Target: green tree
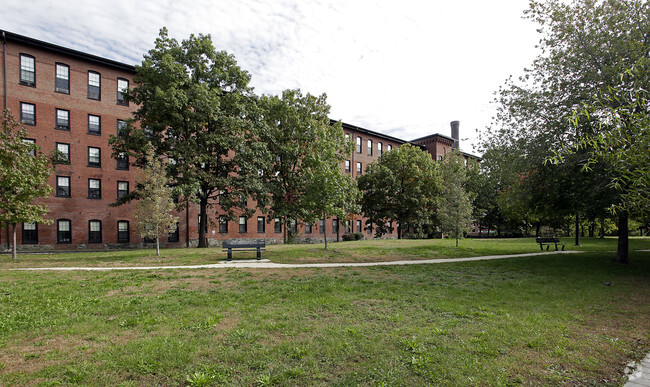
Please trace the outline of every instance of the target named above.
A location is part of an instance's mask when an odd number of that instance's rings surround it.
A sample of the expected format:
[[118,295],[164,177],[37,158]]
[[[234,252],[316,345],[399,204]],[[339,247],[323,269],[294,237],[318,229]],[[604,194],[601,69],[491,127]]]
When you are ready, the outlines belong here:
[[363,194],[361,205],[362,212],[368,218],[366,222],[369,228],[374,226],[376,235],[380,236],[393,231],[393,224],[398,223],[398,239],[412,228],[414,236],[421,237],[427,236],[432,230],[434,213],[439,204],[439,196],[442,191],[441,179],[438,164],[434,161],[429,153],[409,144],[404,144],[398,148],[382,155],[379,159],[368,165],[366,173],[358,179],[358,185]]
[[472,199],[465,188],[468,179],[467,172],[467,168],[464,157],[459,151],[452,151],[446,155],[445,159],[441,162],[441,170],[443,186],[442,202],[437,212],[438,218],[442,231],[450,233],[456,240],[456,247],[458,247],[460,237],[469,230],[470,223],[472,222]]
[[13,231],[12,260],[17,260],[16,232],[17,224],[37,222],[44,223],[49,223],[53,221],[44,217],[50,211],[46,205],[34,203],[39,199],[47,197],[53,190],[48,184],[48,179],[52,172],[50,160],[46,155],[39,153],[39,147],[31,142],[24,141],[28,136],[27,131],[19,124],[15,120],[9,110],[4,110],[2,114],[2,129],[0,133],[0,227],[6,224],[11,224]]
[[[252,210],[240,205],[239,196],[248,196],[261,187],[257,173],[257,156],[263,153],[264,145],[255,139],[258,120],[254,94],[249,86],[250,75],[237,65],[234,57],[223,51],[216,51],[209,35],[193,35],[181,42],[169,37],[167,29],[162,28],[154,46],[136,68],[134,79],[135,86],[126,93],[126,99],[138,105],[134,117],[139,126],[132,122],[111,140],[114,157],[131,156],[135,165],[144,166],[147,143],[151,143],[157,156],[170,160],[165,169],[182,203],[185,199],[198,201],[200,210],[199,247],[207,247],[206,234],[209,208],[215,206],[219,198],[219,212],[232,218],[236,210],[250,215]],[[223,191],[229,191],[229,195],[218,196]]]
[[[595,177],[585,173],[579,173],[581,165],[589,158],[589,150],[581,149],[571,157],[546,170],[542,168],[546,160],[553,156],[553,151],[577,146],[583,137],[597,134],[595,130],[603,129],[583,121],[578,125],[572,125],[573,117],[587,105],[594,105],[607,90],[625,89],[626,82],[620,75],[634,67],[650,50],[650,8],[647,1],[639,0],[575,0],[569,3],[558,0],[532,1],[524,16],[539,25],[541,53],[518,81],[511,79],[499,91],[497,101],[500,105],[494,126],[484,142],[485,148],[501,147],[518,156],[521,161],[516,163],[515,174],[526,173],[533,177],[538,172],[552,172],[553,176],[545,175],[545,181],[558,183],[544,192],[540,189],[527,191],[532,194],[565,192],[563,200],[540,201],[531,196],[531,202],[546,206],[545,213],[572,211],[577,215],[581,213],[592,213],[602,204],[590,201],[589,197],[604,197],[596,189],[608,189],[607,184],[593,184]],[[616,173],[611,165],[602,165],[600,178],[609,183]],[[626,249],[620,243],[617,260],[627,262]],[[620,211],[619,224],[627,223],[627,211]],[[648,85],[648,73],[641,74],[640,83]],[[626,227],[621,227],[621,241],[626,240]],[[615,197],[610,205],[619,203],[621,198]],[[610,99],[613,108],[619,103],[614,99]],[[530,181],[540,181],[540,175]],[[562,187],[566,181],[572,184]]]
[[[331,123],[329,117],[330,106],[326,103],[326,95],[315,96],[308,94],[304,95],[298,90],[285,90],[281,96],[263,96],[259,102],[262,107],[265,126],[258,139],[266,145],[268,154],[262,173],[266,193],[256,197],[259,208],[270,215],[268,219],[281,218],[284,225],[286,242],[289,221],[300,219],[312,222],[315,214],[332,215],[339,214],[341,208],[346,208],[340,187],[349,187],[349,183],[340,175],[340,164],[346,155],[351,152],[351,144],[347,143],[340,123]],[[355,198],[355,191],[349,191],[349,198]]]
[[139,233],[142,238],[155,238],[156,242],[156,255],[160,257],[160,238],[175,230],[178,217],[171,214],[175,209],[172,196],[172,190],[169,184],[164,164],[154,153],[153,147],[149,146],[147,151],[145,164],[141,171],[141,176],[137,182],[140,200],[135,203],[135,210],[134,217],[136,221],[136,227]]

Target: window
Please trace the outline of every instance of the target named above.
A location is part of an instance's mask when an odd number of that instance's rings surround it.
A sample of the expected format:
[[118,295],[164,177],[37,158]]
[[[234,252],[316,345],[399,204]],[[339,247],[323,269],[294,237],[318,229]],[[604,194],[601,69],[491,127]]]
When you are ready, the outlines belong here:
[[350,222],[349,220],[346,220],[344,224],[345,224],[345,231],[343,231],[347,234],[351,233],[352,232]]
[[[208,220],[207,219],[204,225],[204,231],[207,235],[208,229]],[[201,219],[201,215],[199,213],[198,218],[197,228],[200,230]]]
[[97,220],[90,220],[89,223],[89,243],[101,243],[102,239],[102,236],[101,221]]
[[59,197],[70,197],[70,177],[68,176],[57,176],[56,179],[57,179],[56,190],[56,196]]
[[361,137],[357,137],[356,140],[356,151],[357,153],[361,153],[363,151],[361,150],[362,144],[362,139]]
[[127,125],[126,121],[118,119],[117,122],[117,137],[121,137],[126,129],[127,129]]
[[101,134],[101,121],[100,116],[88,114],[88,133],[90,134],[94,134],[98,135]]
[[33,156],[36,156],[36,150],[35,143],[36,143],[35,139],[26,138],[22,138],[22,142],[28,146],[29,153]]
[[22,244],[38,244],[38,236],[37,223],[23,223],[22,228]]
[[21,102],[20,105],[21,109],[20,114],[20,119],[22,124],[29,125],[36,125],[35,108],[35,104],[25,103]]
[[128,106],[128,102],[125,99],[124,93],[126,92],[129,87],[129,81],[125,79],[119,78],[117,80],[117,104],[121,105]]
[[257,232],[260,233],[265,233],[265,218],[262,216],[258,216],[257,219]]
[[392,146],[393,145],[389,144],[387,146],[387,151],[391,151],[392,150]]
[[242,233],[247,233],[247,221],[246,217],[240,216],[239,219],[239,232]]
[[226,216],[220,216],[219,219],[219,232],[222,233],[227,233],[228,231],[228,220]]
[[281,218],[275,218],[274,223],[274,232],[277,233],[281,233],[282,231],[282,225],[280,219]]
[[88,180],[88,198],[91,199],[100,199],[101,197],[101,180],[97,179],[91,179],[93,178],[89,179]]
[[377,155],[380,156],[382,155],[383,147],[381,142],[378,142],[377,144],[377,148],[378,150]]
[[307,224],[304,225],[305,230],[305,234],[312,234],[312,225],[307,223]]
[[168,242],[178,242],[179,240],[179,224],[180,223],[176,222],[175,227],[172,231],[168,233]]
[[357,162],[356,165],[356,171],[357,175],[361,175],[363,172],[362,168],[362,164],[361,162]]
[[361,233],[362,231],[362,221],[360,220],[356,220],[356,231],[357,233]]
[[119,155],[116,160],[117,161],[116,168],[118,170],[129,170],[129,161],[128,156],[123,155],[120,157]]
[[101,79],[100,74],[89,70],[88,75],[88,98],[91,99],[100,100],[101,92]]
[[227,194],[227,191],[223,190],[220,190],[219,193],[218,200],[218,204],[220,204],[225,203],[225,199]]
[[370,156],[372,156],[373,152],[373,144],[371,139],[367,140],[367,146],[368,150],[367,154]]
[[443,157],[442,155],[438,155],[438,161],[440,161],[444,158]]
[[339,227],[338,219],[333,219],[332,222],[332,231],[334,234],[338,234],[338,225]]
[[349,142],[350,140],[350,135],[349,133],[345,133],[345,136],[344,134],[346,142]]
[[95,167],[101,167],[100,148],[92,147],[88,147],[88,166]]
[[71,243],[71,224],[70,220],[64,219],[58,219],[57,222],[57,243],[63,244],[66,243]]
[[55,68],[55,91],[57,92],[69,94],[69,66],[61,63],[56,63]]
[[31,86],[35,86],[35,59],[32,55],[20,54],[20,84]]
[[58,143],[57,141],[56,145],[56,149],[58,152],[56,161],[60,164],[70,164],[70,145],[66,143]]
[[372,234],[373,230],[372,223],[370,223],[370,225],[366,228],[367,232],[367,234],[370,234],[368,235]]
[[70,125],[69,112],[68,110],[60,109],[56,108],[56,129],[65,130],[70,130]]
[[129,222],[127,221],[119,221],[117,222],[118,230],[117,239],[118,243],[127,243],[130,241],[129,228]]
[[243,194],[239,196],[239,205],[242,207],[246,207],[247,205],[247,197]]
[[320,234],[324,234],[325,232],[325,224],[324,220],[321,219],[319,222],[319,228]]
[[350,173],[351,168],[350,164],[351,164],[350,160],[345,160],[345,173]]
[[297,234],[297,221],[295,219],[291,219],[293,220],[290,220],[290,233],[293,234]]
[[127,181],[118,181],[117,184],[117,199],[119,199],[123,197],[129,193],[129,182]]

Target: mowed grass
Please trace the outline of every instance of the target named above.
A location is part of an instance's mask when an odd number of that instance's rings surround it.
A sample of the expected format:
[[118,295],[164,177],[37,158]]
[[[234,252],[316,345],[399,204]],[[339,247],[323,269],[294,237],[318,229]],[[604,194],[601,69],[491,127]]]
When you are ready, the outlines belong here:
[[[262,253],[263,258],[278,263],[372,262],[381,261],[457,258],[491,255],[539,252],[540,248],[535,242],[535,238],[521,238],[517,239],[461,239],[459,247],[455,247],[455,240],[450,239],[412,240],[367,240],[348,242],[330,243],[327,251],[323,244],[267,245],[267,250]],[[87,267],[152,266],[165,266],[214,264],[226,259],[226,253],[219,247],[200,249],[161,249],[161,257],[156,257],[154,249],[87,252],[83,251],[44,253],[22,253],[15,262],[7,255],[0,255],[0,269],[35,267]],[[616,251],[616,238],[581,238],[581,246],[574,246],[574,238],[561,238],[568,250],[597,251]],[[630,250],[650,249],[650,238],[632,237],[630,241]],[[233,252],[233,259],[255,259],[255,251],[251,252]]]
[[[629,266],[611,262],[616,245],[614,239],[584,241],[581,254],[522,257],[503,260],[409,266],[313,269],[191,269],[91,272],[0,271],[0,385],[311,385],[577,385],[619,385],[624,379],[623,370],[627,361],[641,359],[650,348],[650,252],[632,252]],[[462,241],[468,251],[444,255],[444,241],[372,241],[330,245],[342,256],[370,256],[399,259],[444,257],[538,251],[530,240]],[[297,252],[320,248],[313,246],[274,246],[272,261],[297,260]],[[648,248],[648,239],[633,239],[633,249]],[[196,258],[171,257],[178,262],[197,263]]]

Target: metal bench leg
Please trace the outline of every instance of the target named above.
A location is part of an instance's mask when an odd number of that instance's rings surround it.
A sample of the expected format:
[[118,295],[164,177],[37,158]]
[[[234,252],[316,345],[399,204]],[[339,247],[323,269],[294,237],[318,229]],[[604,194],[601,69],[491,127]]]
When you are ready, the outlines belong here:
[[555,251],[558,251],[558,246],[559,245],[555,244]]
[[540,244],[540,250],[543,251],[543,244]]
[[228,248],[227,256],[227,260],[230,261],[232,260],[232,252],[231,248]]
[[261,251],[260,247],[257,247],[257,260],[261,260]]

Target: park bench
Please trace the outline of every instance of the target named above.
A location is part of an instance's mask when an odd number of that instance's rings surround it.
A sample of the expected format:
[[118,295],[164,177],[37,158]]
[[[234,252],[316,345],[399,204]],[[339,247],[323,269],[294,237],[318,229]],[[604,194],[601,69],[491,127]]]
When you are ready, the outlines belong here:
[[555,237],[537,237],[536,239],[536,243],[540,244],[540,249],[544,251],[543,247],[544,245],[548,246],[546,250],[549,250],[551,244],[555,244],[555,250],[558,251],[558,245],[562,245],[562,251],[566,250],[565,249],[565,244],[561,242],[560,242],[559,238]]
[[232,260],[232,251],[257,251],[257,260],[261,260],[261,251],[265,250],[266,242],[262,238],[257,240],[228,241],[224,241],[222,244],[222,252],[227,251],[227,260],[230,261]]

